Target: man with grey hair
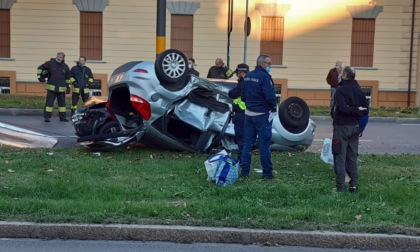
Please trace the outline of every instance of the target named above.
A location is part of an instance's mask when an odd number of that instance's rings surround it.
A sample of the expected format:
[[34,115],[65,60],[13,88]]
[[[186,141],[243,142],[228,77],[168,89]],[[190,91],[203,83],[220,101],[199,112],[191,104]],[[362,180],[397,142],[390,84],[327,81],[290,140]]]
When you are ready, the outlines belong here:
[[224,65],[224,63],[222,59],[221,58],[217,58],[215,61],[215,65],[210,68],[208,72],[207,78],[226,79],[228,79],[233,76],[233,71]]
[[57,99],[58,104],[58,108],[60,121],[66,122],[70,121],[66,117],[66,105],[65,94],[70,94],[70,76],[71,78],[70,70],[68,66],[64,61],[65,55],[63,52],[58,52],[56,57],[52,58],[48,61],[39,66],[37,70],[37,77],[40,82],[44,82],[47,81],[46,88],[47,92],[46,101],[44,112],[44,121],[49,122],[52,115],[55,99]]
[[330,98],[330,107],[332,107],[334,96],[336,90],[339,86],[340,79],[340,75],[342,70],[342,62],[341,60],[337,60],[334,68],[330,69],[326,78],[327,83],[330,85],[330,91],[331,89]]
[[369,104],[365,95],[358,84],[355,79],[355,70],[348,66],[343,69],[342,79],[339,87],[335,93],[331,114],[333,121],[332,151],[334,158],[334,169],[336,176],[336,192],[343,192],[345,188],[345,177],[347,172],[350,178],[349,185],[349,190],[352,194],[357,191],[359,187],[358,180],[358,172],[357,159],[359,140],[359,118],[369,113]]
[[271,160],[271,152],[270,148],[272,132],[272,116],[277,110],[276,98],[274,88],[274,83],[269,73],[271,68],[271,58],[267,55],[262,54],[257,59],[257,65],[254,70],[246,74],[243,83],[241,97],[246,106],[245,113],[244,140],[244,144],[242,152],[241,163],[241,177],[248,177],[250,172],[251,157],[252,147],[258,135],[258,141],[260,153],[260,160],[263,171],[262,179],[273,179],[273,166]]

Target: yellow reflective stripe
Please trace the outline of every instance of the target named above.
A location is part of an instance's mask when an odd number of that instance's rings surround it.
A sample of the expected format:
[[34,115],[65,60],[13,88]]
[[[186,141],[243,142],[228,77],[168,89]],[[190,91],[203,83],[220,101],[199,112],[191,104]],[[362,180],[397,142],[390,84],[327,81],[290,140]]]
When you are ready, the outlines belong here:
[[84,94],[88,94],[90,90],[87,88],[84,89]]
[[75,106],[71,106],[71,108],[72,110],[76,110],[77,109],[77,105],[73,105]]
[[47,84],[46,85],[46,90],[54,91],[55,89],[55,85]]
[[60,86],[58,90],[58,92],[66,92],[66,87],[62,87]]
[[61,112],[66,112],[66,107],[58,107],[58,111]]
[[64,82],[67,84],[71,84],[70,79],[68,79]]
[[53,107],[47,107],[46,105],[45,110],[47,112],[52,112],[53,111]]
[[241,99],[241,97],[239,97],[233,100],[233,102],[239,106],[241,110],[245,110],[246,109],[246,105],[245,104]]
[[42,71],[42,69],[37,69],[37,74],[40,75]]
[[72,77],[69,79],[70,83],[72,83],[76,81],[76,79]]
[[227,72],[226,70],[226,76],[230,78],[232,75],[233,77],[233,71],[230,69],[229,68]]
[[76,87],[73,88],[73,93],[75,93],[79,94],[80,92],[80,88]]
[[93,83],[94,79],[93,78],[89,78],[88,81],[88,82]]

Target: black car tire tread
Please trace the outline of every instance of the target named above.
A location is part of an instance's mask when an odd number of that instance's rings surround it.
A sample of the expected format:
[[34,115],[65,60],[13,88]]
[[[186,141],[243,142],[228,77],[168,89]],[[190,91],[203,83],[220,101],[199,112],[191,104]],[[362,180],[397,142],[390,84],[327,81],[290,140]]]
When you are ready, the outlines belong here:
[[[183,87],[178,87],[178,90],[182,89],[187,84],[186,80],[190,80],[186,78],[185,78],[188,74],[188,61],[186,57],[181,51],[174,49],[169,49],[159,54],[156,59],[155,64],[155,72],[157,77],[161,83],[165,87],[166,85],[170,86],[172,84],[177,83],[178,85],[176,86],[181,86]],[[185,70],[180,76],[175,78],[167,75],[164,70],[164,66],[163,66],[165,58],[170,54],[175,54],[179,55],[182,59],[183,62],[180,62],[185,66]],[[181,81],[185,82],[185,85],[179,85],[178,82]]]
[[281,122],[286,128],[301,128],[306,127],[309,122],[310,111],[308,106],[304,100],[298,97],[290,97],[280,103],[278,114]]

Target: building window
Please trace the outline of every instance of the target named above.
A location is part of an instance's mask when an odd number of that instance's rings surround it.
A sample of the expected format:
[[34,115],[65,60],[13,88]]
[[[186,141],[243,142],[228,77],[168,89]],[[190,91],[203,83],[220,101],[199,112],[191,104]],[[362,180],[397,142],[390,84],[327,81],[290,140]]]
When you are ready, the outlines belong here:
[[184,53],[187,58],[193,58],[193,15],[171,15],[171,43],[170,48],[179,50]]
[[375,32],[375,19],[353,18],[352,27],[351,50],[351,54],[350,65],[356,67],[373,67],[374,42]]
[[10,43],[10,9],[0,9],[0,58],[10,58],[11,56]]
[[284,29],[284,18],[275,16],[263,16],[262,19],[261,31],[260,54],[267,54],[270,56],[273,65],[283,65],[283,51]]
[[86,12],[82,11],[84,12],[80,12],[80,55],[84,56],[89,60],[102,60],[102,52],[103,30],[103,16],[102,12]]

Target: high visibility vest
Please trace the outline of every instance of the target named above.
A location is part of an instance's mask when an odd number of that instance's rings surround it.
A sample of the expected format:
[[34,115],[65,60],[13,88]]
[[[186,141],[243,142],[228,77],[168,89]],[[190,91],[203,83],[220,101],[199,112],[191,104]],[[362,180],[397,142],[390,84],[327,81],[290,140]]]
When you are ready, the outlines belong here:
[[242,101],[241,97],[239,97],[233,100],[234,105],[235,104],[238,105],[241,110],[245,110],[246,108],[245,102]]

